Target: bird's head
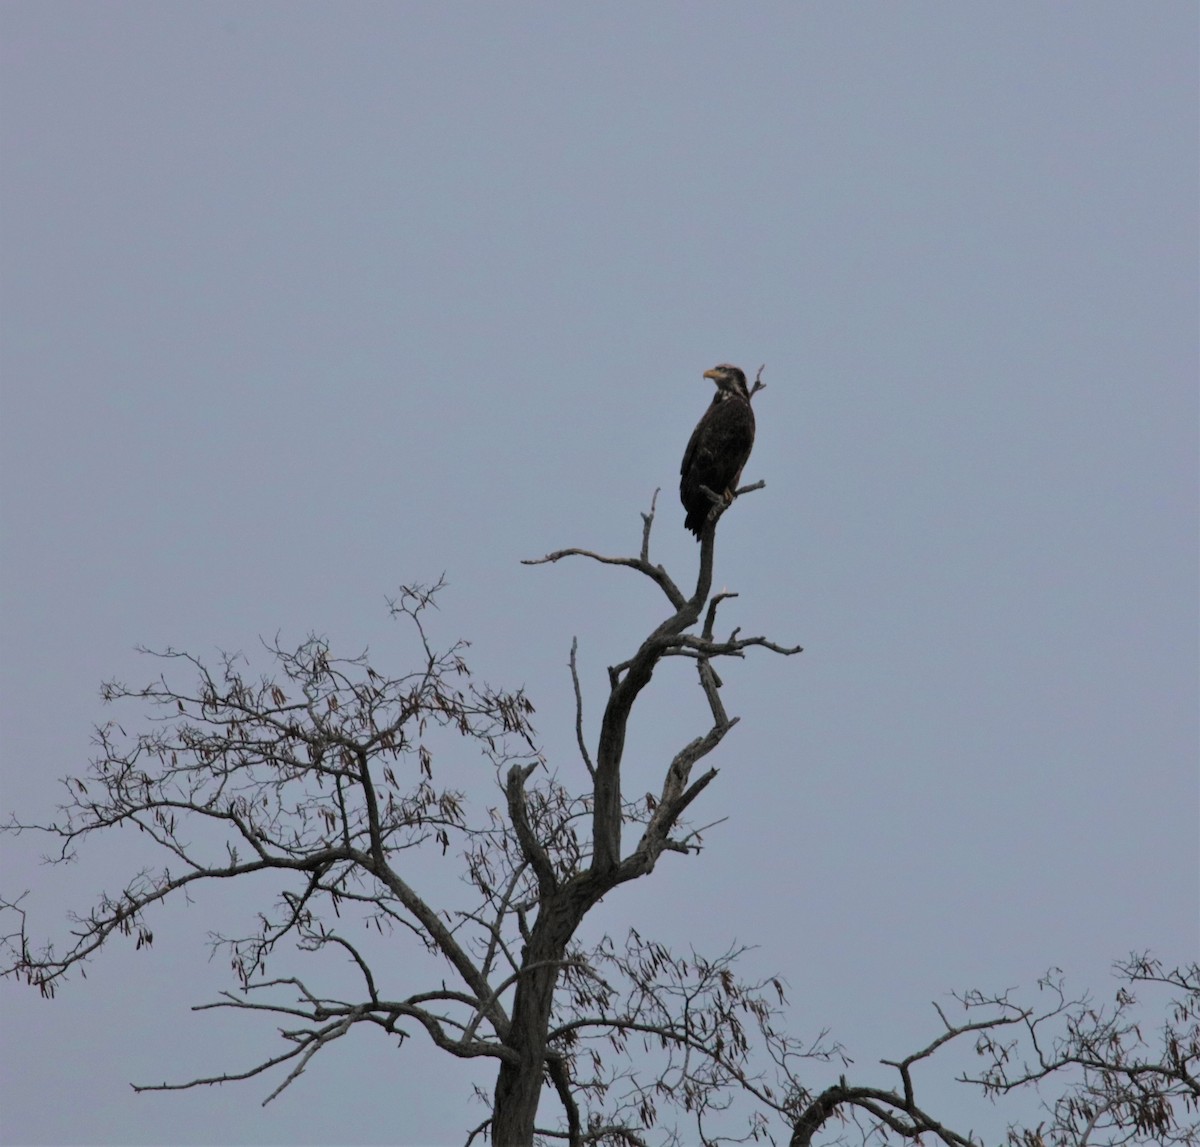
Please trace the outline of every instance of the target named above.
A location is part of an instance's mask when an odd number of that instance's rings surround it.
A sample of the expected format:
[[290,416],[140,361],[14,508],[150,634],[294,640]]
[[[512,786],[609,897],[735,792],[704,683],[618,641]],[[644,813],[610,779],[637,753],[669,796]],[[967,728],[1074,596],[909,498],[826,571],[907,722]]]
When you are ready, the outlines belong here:
[[749,395],[745,374],[741,369],[730,364],[721,364],[703,373],[703,377],[710,379],[716,383],[719,392],[726,394],[736,393],[748,399]]

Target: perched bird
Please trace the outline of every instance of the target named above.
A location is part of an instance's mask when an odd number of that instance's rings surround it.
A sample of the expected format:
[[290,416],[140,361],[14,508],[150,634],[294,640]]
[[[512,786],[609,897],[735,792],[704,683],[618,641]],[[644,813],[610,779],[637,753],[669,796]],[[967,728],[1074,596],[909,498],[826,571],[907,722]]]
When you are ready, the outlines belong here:
[[754,442],[755,422],[745,375],[737,366],[721,364],[704,373],[703,377],[713,380],[717,387],[713,400],[695,428],[687,445],[681,465],[680,499],[686,511],[685,525],[698,539],[714,503],[701,487],[706,487],[715,494],[731,501]]

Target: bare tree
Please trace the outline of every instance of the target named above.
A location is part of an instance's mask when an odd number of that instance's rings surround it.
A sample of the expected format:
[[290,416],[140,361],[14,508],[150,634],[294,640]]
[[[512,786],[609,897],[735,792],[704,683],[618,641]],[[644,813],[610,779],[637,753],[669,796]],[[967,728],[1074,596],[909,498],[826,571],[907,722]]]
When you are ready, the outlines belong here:
[[[688,595],[648,556],[654,509],[645,515],[640,556],[612,559],[578,549],[549,554],[542,563],[576,555],[637,570],[659,586],[671,611],[626,661],[609,669],[610,691],[594,753],[586,745],[574,648],[571,658],[583,783],[572,788],[548,767],[535,743],[528,698],[474,682],[460,643],[439,651],[427,633],[426,618],[439,587],[406,586],[390,611],[414,629],[420,653],[415,671],[385,676],[363,656],[336,658],[326,640],[312,636],[294,649],[268,644],[273,672],[254,678],[242,658],[226,655],[215,668],[185,652],[160,651],[163,674],[143,688],[106,684],[105,700],[150,706],[150,728],[127,737],[115,720],[96,730],[97,752],[85,777],[66,779],[68,799],[53,824],[31,824],[12,817],[8,832],[42,832],[58,839],[57,862],[70,861],[87,836],[134,825],[159,847],[162,866],[137,872],[118,895],[105,895],[81,918],[66,951],[30,942],[22,897],[3,904],[13,915],[4,970],[51,996],[67,975],[117,935],[152,944],[151,909],[199,884],[270,872],[279,882],[278,898],[250,934],[215,937],[228,952],[240,988],[203,1007],[246,1009],[285,1018],[285,1050],[244,1068],[153,1089],[199,1086],[287,1069],[268,1099],[295,1080],[313,1056],[361,1023],[401,1037],[420,1029],[435,1046],[457,1057],[494,1059],[497,1071],[489,1133],[496,1144],[530,1144],[545,1080],[557,1094],[570,1143],[605,1137],[603,1129],[584,1125],[578,1101],[607,1089],[602,1079],[579,1079],[580,1055],[597,1031],[638,1031],[627,1009],[644,961],[654,962],[654,946],[637,938],[620,958],[606,942],[586,952],[571,944],[588,910],[615,887],[652,873],[663,851],[686,853],[698,844],[681,817],[718,774],[692,772],[737,722],[724,711],[713,661],[760,648],[786,655],[800,652],[760,637],[716,636],[718,606],[732,594],[711,594],[714,534],[725,505],[714,498],[694,590]],[[694,663],[712,723],[665,764],[660,795],[652,802],[624,800],[620,776],[629,713],[658,665],[670,657]],[[395,986],[384,981],[348,922],[363,919],[383,930],[403,931],[441,960],[453,979]],[[494,764],[505,811],[473,806],[463,792],[437,784],[431,743],[441,729],[473,742]],[[357,966],[361,988],[354,998],[333,998],[309,977],[270,978],[267,961],[283,944],[310,955],[339,950]],[[429,855],[458,855],[474,895],[463,905],[436,904],[420,890]],[[623,850],[625,826],[636,827],[636,843]],[[171,671],[183,668],[195,684],[179,684]],[[726,1020],[709,1008],[716,1036]]]
[[[579,926],[602,896],[653,872],[663,852],[687,854],[700,846],[685,817],[718,774],[698,767],[738,722],[724,710],[715,662],[759,649],[790,657],[800,649],[717,629],[719,608],[733,594],[712,592],[714,537],[726,504],[714,494],[694,588],[687,594],[650,556],[653,502],[636,557],[609,557],[581,549],[558,550],[530,565],[576,557],[629,569],[657,585],[670,610],[627,660],[609,669],[609,690],[595,746],[586,738],[575,646],[570,655],[579,761],[555,771],[537,748],[529,698],[475,681],[461,642],[439,650],[426,627],[440,585],[405,587],[390,607],[416,638],[416,669],[395,677],[384,673],[365,656],[336,657],[326,639],[310,637],[295,648],[267,643],[271,672],[257,677],[243,658],[227,655],[214,667],[183,651],[156,652],[163,672],[146,687],[105,686],[106,700],[149,709],[150,724],[129,736],[115,720],[96,730],[97,751],[86,776],[66,779],[67,801],[51,824],[9,820],[7,831],[46,833],[58,842],[54,860],[66,863],[91,834],[135,825],[160,858],[76,919],[69,947],[34,946],[22,896],[0,903],[13,923],[3,938],[3,972],[52,995],[70,973],[119,936],[149,947],[154,907],[199,885],[269,874],[279,890],[248,933],[213,937],[229,957],[237,987],[196,1009],[238,1009],[282,1021],[283,1050],[202,1078],[137,1086],[139,1090],[181,1089],[275,1073],[268,1101],[297,1079],[314,1056],[362,1023],[462,1058],[487,1058],[496,1065],[490,1117],[466,1133],[506,1147],[563,1141],[571,1146],[683,1141],[666,1108],[685,1121],[689,1141],[779,1135],[797,1147],[857,1129],[864,1143],[929,1136],[956,1147],[977,1141],[938,1122],[917,1103],[911,1070],[951,1044],[974,1039],[984,1067],[962,1077],[994,1097],[1079,1072],[1039,1129],[1014,1128],[1009,1138],[1020,1147],[1111,1142],[1195,1142],[1196,1065],[1197,972],[1166,973],[1149,959],[1128,967],[1128,979],[1165,982],[1183,992],[1158,1057],[1140,1057],[1140,1031],[1129,1022],[1131,996],[1107,1014],[1061,995],[1041,1013],[1015,1005],[1006,995],[960,997],[971,1016],[957,1024],[940,1011],[943,1029],[926,1048],[891,1063],[901,1082],[892,1090],[853,1085],[843,1075],[851,1060],[824,1032],[806,1042],[786,1033],[782,980],[740,981],[737,948],[714,958],[673,952],[635,931],[583,945]],[[621,770],[629,715],[658,667],[672,657],[693,663],[711,721],[663,764],[659,794],[632,801],[622,788]],[[475,747],[491,762],[501,798],[494,805],[439,780],[447,737]],[[406,962],[374,959],[361,924],[431,954],[433,973],[405,982]],[[439,888],[433,874],[450,863],[465,877],[459,899]],[[303,974],[272,976],[268,964],[292,952]],[[355,991],[334,990],[346,961],[355,970]],[[822,1087],[813,1082],[825,1071],[839,1072]],[[339,956],[338,975],[321,957]]]

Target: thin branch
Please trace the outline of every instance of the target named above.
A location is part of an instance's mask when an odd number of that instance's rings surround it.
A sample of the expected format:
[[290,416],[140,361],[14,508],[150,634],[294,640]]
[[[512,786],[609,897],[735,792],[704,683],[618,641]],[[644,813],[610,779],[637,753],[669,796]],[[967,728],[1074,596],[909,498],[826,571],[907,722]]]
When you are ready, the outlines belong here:
[[575,726],[577,745],[590,777],[595,778],[595,769],[586,744],[583,727],[583,701],[580,681],[577,669],[577,637],[573,637],[569,661],[569,665],[575,698]]

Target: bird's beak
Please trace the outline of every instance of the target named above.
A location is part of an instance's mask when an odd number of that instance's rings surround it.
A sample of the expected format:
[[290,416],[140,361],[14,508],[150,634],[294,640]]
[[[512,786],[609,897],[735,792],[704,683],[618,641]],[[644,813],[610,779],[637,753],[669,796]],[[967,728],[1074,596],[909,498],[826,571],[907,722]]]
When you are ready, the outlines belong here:
[[719,379],[720,375],[716,369],[711,369],[703,373],[702,377],[715,381]]

